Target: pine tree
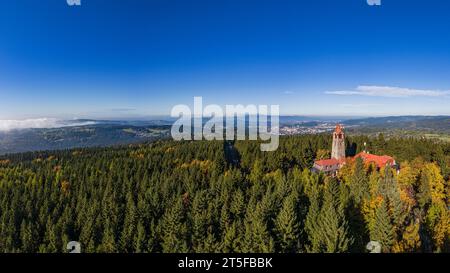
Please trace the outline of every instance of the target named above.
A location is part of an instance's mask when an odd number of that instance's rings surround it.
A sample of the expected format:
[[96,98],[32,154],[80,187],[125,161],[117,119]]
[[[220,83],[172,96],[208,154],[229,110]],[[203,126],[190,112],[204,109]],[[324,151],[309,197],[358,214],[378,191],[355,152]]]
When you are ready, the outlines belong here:
[[318,221],[320,213],[320,203],[319,199],[320,193],[316,186],[312,191],[310,199],[309,198],[310,203],[308,211],[305,222],[305,230],[308,236],[309,243],[308,250],[310,252],[316,253],[320,251],[320,235],[318,231]]
[[224,232],[231,222],[229,204],[228,206],[228,202],[227,202],[222,206],[220,214],[220,229],[223,233]]
[[99,250],[100,252],[109,253],[114,253],[117,251],[116,238],[115,234],[112,228],[109,220],[106,220],[103,231],[101,245],[99,246]]
[[395,242],[395,230],[392,224],[387,210],[387,206],[385,201],[383,201],[376,211],[375,216],[375,224],[370,232],[371,238],[372,241],[376,241],[380,243],[382,247],[382,252],[390,252],[391,247]]
[[277,233],[277,241],[279,248],[281,252],[295,252],[299,242],[300,225],[299,224],[296,211],[296,199],[295,195],[291,195],[285,199],[283,203],[283,206],[277,217],[275,221],[275,225]]
[[427,175],[423,172],[422,171],[419,182],[419,187],[417,196],[418,202],[421,208],[425,209],[430,202],[431,204],[431,191],[429,179]]
[[50,218],[48,218],[44,239],[44,243],[41,247],[40,249],[41,251],[39,252],[51,253],[55,253],[59,251],[57,238],[54,225],[52,223]]
[[347,252],[353,240],[348,233],[348,225],[344,215],[339,212],[338,191],[338,187],[335,180],[330,180],[330,181],[324,195],[324,201],[318,220],[318,231],[320,235],[321,246],[321,250],[328,253]]
[[251,171],[249,177],[250,182],[255,183],[259,183],[261,180],[263,176],[263,168],[260,160],[258,159],[256,159],[251,169]]
[[120,248],[120,252],[128,252],[132,250],[132,242],[136,227],[136,210],[133,198],[131,192],[128,192],[127,197],[127,201],[125,213],[125,219],[123,224],[123,228],[121,234],[119,242]]
[[406,211],[405,206],[402,200],[401,199],[399,190],[395,178],[392,182],[391,187],[389,198],[390,205],[392,213],[392,219],[396,229],[400,234],[402,233],[404,228],[405,228],[405,222],[407,215],[408,212]]
[[245,228],[245,240],[243,248],[243,252],[254,253],[273,253],[275,249],[275,243],[273,239],[267,229],[267,226],[265,222],[259,218],[254,218],[250,222],[246,223]]
[[22,245],[21,250],[26,253],[30,253],[34,252],[34,248],[36,237],[36,235],[34,231],[33,232],[32,224],[29,224],[23,220],[21,226],[20,233]]
[[133,239],[133,251],[136,253],[140,253],[145,252],[146,246],[146,232],[143,224],[142,221],[138,221],[136,232]]
[[165,214],[163,219],[161,229],[162,227],[162,249],[164,253],[184,253],[188,251],[187,238],[187,226],[186,226],[183,203],[180,197],[170,209]]
[[274,252],[275,248],[275,242],[270,233],[268,229],[266,217],[270,209],[270,202],[266,197],[259,203],[254,210],[250,207],[248,208],[245,220],[245,235],[243,247],[244,252],[257,253],[269,253]]
[[364,198],[368,198],[368,196],[370,192],[369,182],[366,174],[365,171],[363,162],[361,158],[357,158],[356,161],[354,168],[353,175],[351,176],[350,183],[350,191],[356,203],[356,204],[360,204],[361,202]]
[[219,250],[220,245],[217,241],[214,232],[213,234],[211,230],[209,230],[206,235],[203,241],[199,247],[196,250],[197,253],[217,253]]
[[206,236],[207,232],[208,217],[207,212],[207,198],[205,192],[199,192],[195,197],[192,203],[191,224],[191,235],[192,247],[195,252],[201,252],[202,245]]
[[312,167],[315,157],[315,153],[310,142],[308,142],[307,146],[303,149],[302,154],[301,161],[301,165],[303,169],[309,169]]
[[222,241],[220,246],[221,252],[226,253],[244,252],[243,251],[243,235],[238,228],[238,226],[242,226],[240,222],[234,222],[226,228],[223,240]]
[[230,210],[232,214],[233,214],[235,219],[237,218],[241,218],[242,217],[245,210],[244,196],[241,190],[240,191],[239,189],[235,191],[232,200]]

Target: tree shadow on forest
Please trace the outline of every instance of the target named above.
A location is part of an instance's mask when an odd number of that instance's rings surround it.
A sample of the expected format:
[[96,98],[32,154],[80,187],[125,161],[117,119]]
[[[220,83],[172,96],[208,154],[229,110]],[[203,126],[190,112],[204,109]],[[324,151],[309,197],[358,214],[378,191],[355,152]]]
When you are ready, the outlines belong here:
[[360,208],[358,206],[352,198],[349,202],[346,217],[348,220],[349,229],[351,232],[351,236],[354,240],[352,245],[349,248],[350,252],[365,252],[366,246],[370,239],[369,231],[367,230],[365,220]]
[[233,141],[225,141],[224,144],[224,152],[227,163],[232,166],[236,167],[240,165],[241,156],[235,147]]
[[357,144],[353,142],[354,143],[347,143],[346,148],[346,156],[350,156],[351,157],[356,155],[357,149]]

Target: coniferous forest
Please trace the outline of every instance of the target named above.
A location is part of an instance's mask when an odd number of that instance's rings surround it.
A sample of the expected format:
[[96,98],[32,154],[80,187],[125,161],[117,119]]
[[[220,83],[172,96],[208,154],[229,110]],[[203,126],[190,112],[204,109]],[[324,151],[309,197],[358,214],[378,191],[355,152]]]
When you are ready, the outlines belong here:
[[366,246],[369,241],[379,241],[383,252],[450,252],[450,216],[449,212],[450,192],[450,144],[414,139],[355,136],[346,138],[347,155],[351,156],[362,150],[364,141],[371,153],[392,155],[400,165],[400,172],[390,168],[376,169],[374,165],[366,165],[361,160],[349,161],[335,178],[310,172],[314,159],[329,157],[331,142],[329,134],[281,137],[279,150],[273,152],[261,152],[257,141],[220,142],[200,141],[185,142],[161,141],[145,144],[105,148],[93,148],[14,154],[0,157],[0,252],[67,252],[66,245],[69,241],[80,241],[83,252],[162,252],[166,253],[261,252],[303,253],[316,252],[367,252]]

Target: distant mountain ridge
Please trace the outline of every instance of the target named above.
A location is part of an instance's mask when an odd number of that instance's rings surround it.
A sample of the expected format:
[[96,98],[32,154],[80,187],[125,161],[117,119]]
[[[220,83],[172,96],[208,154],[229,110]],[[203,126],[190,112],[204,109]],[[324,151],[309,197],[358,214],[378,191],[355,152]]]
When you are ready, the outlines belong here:
[[[64,122],[64,126],[57,128],[31,128],[7,130],[0,131],[0,154],[42,150],[53,150],[86,147],[118,145],[145,142],[170,137],[170,127],[176,119],[168,117],[161,117],[154,120],[106,120],[80,119]],[[326,124],[343,123],[347,132],[372,133],[383,131],[402,130],[450,134],[450,116],[399,116],[364,118],[328,117],[285,116],[280,116],[280,126],[291,126],[314,127]],[[81,126],[78,124],[87,124]]]
[[433,132],[446,133],[450,133],[450,116],[391,116],[387,117],[379,117],[359,119],[349,120],[343,121],[343,124],[349,126],[358,126],[361,130],[362,128],[373,129],[392,129],[415,130],[427,131]]
[[25,129],[0,132],[0,154],[42,150],[53,150],[83,147],[108,146],[136,143],[154,140],[164,138],[169,136],[170,126],[166,125],[152,125],[140,126],[117,124],[100,123],[93,125],[53,128]]

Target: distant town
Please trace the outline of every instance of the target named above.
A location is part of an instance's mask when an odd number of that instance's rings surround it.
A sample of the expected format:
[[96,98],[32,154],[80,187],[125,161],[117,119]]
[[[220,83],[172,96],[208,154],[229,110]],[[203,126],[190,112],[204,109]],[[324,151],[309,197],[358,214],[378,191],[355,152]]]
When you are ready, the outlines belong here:
[[[307,122],[298,124],[290,125],[281,125],[280,128],[280,135],[288,135],[311,134],[317,134],[322,133],[331,132],[335,129],[336,123],[334,122],[317,122],[317,124],[312,125],[311,122]],[[347,128],[354,127],[356,127],[353,125],[349,125],[351,126],[346,126]]]

